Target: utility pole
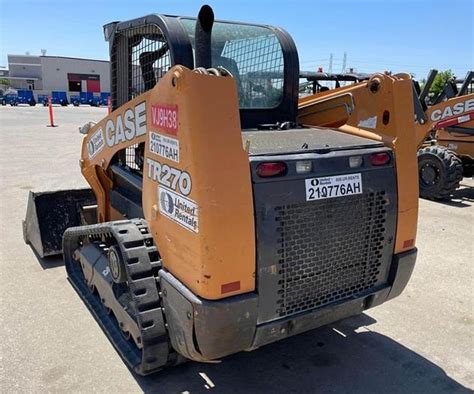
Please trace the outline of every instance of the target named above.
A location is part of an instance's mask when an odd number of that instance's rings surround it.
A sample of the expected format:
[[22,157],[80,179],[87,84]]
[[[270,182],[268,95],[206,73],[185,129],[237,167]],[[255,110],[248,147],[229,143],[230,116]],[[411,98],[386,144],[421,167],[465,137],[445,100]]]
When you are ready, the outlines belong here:
[[342,71],[340,72],[344,73],[346,69],[347,57],[347,52],[344,52],[342,67]]
[[329,60],[329,67],[328,69],[329,73],[332,73],[333,69],[333,55],[331,52]]

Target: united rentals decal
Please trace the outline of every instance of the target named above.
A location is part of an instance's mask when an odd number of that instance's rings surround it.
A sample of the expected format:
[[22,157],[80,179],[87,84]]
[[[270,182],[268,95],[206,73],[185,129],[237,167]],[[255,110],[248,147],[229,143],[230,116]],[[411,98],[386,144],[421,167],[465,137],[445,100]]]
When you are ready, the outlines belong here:
[[137,137],[145,135],[147,130],[146,125],[147,121],[146,104],[144,101],[130,108],[127,108],[123,114],[119,114],[114,118],[110,118],[106,121],[105,126],[98,129],[90,138],[87,145],[89,159],[91,159],[99,153],[105,146],[111,147],[127,141],[131,141]]
[[89,159],[91,159],[102,150],[105,145],[102,128],[99,128],[91,137],[87,145],[89,157]]
[[198,208],[196,203],[190,199],[176,193],[170,189],[167,188],[160,185],[158,188],[159,209],[160,213],[191,232],[198,233]]

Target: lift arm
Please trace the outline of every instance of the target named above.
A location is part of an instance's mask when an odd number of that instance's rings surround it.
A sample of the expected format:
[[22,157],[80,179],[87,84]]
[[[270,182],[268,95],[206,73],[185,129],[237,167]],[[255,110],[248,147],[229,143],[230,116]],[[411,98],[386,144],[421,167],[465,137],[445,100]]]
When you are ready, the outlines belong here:
[[309,126],[330,127],[337,128],[342,132],[360,136],[383,142],[388,147],[394,150],[397,166],[397,180],[399,193],[398,212],[399,216],[395,252],[401,251],[414,241],[416,233],[418,200],[417,157],[416,159],[417,142],[415,138],[415,124],[413,120],[413,85],[411,77],[407,74],[390,75],[374,74],[366,81],[340,88],[327,91],[300,99],[298,105],[298,122]]

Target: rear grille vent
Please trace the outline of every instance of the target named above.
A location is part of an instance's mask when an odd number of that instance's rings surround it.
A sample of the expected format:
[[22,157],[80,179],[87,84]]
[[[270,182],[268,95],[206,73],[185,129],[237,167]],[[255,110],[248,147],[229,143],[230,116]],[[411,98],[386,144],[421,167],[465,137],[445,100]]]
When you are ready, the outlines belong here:
[[277,225],[279,250],[278,273],[280,277],[278,284],[278,303],[277,315],[281,317],[310,310],[331,303],[361,294],[372,288],[379,281],[381,261],[386,233],[386,206],[388,202],[384,191],[323,200],[315,202],[282,206],[275,208]]

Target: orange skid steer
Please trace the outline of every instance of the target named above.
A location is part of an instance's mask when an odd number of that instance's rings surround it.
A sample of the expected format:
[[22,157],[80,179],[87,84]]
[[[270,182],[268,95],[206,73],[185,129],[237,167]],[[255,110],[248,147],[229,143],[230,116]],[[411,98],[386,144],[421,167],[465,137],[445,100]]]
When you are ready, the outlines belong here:
[[[59,247],[45,245],[50,238],[62,239],[62,250],[69,280],[128,366],[142,375],[188,360],[212,361],[243,350],[250,350],[356,314],[399,296],[408,282],[416,260],[415,240],[418,209],[416,146],[412,109],[412,83],[409,75],[378,76],[345,92],[340,101],[324,104],[318,115],[321,127],[303,127],[298,109],[298,54],[290,34],[277,27],[215,20],[211,7],[203,6],[196,19],[152,14],[132,21],[110,23],[103,28],[110,47],[113,112],[95,125],[85,128],[79,167],[93,192],[68,192],[31,196],[25,226],[25,238],[38,253],[60,252]],[[381,119],[371,131],[361,131],[347,123],[357,94],[365,97],[368,115],[377,110]],[[43,228],[44,204],[64,206]]]

